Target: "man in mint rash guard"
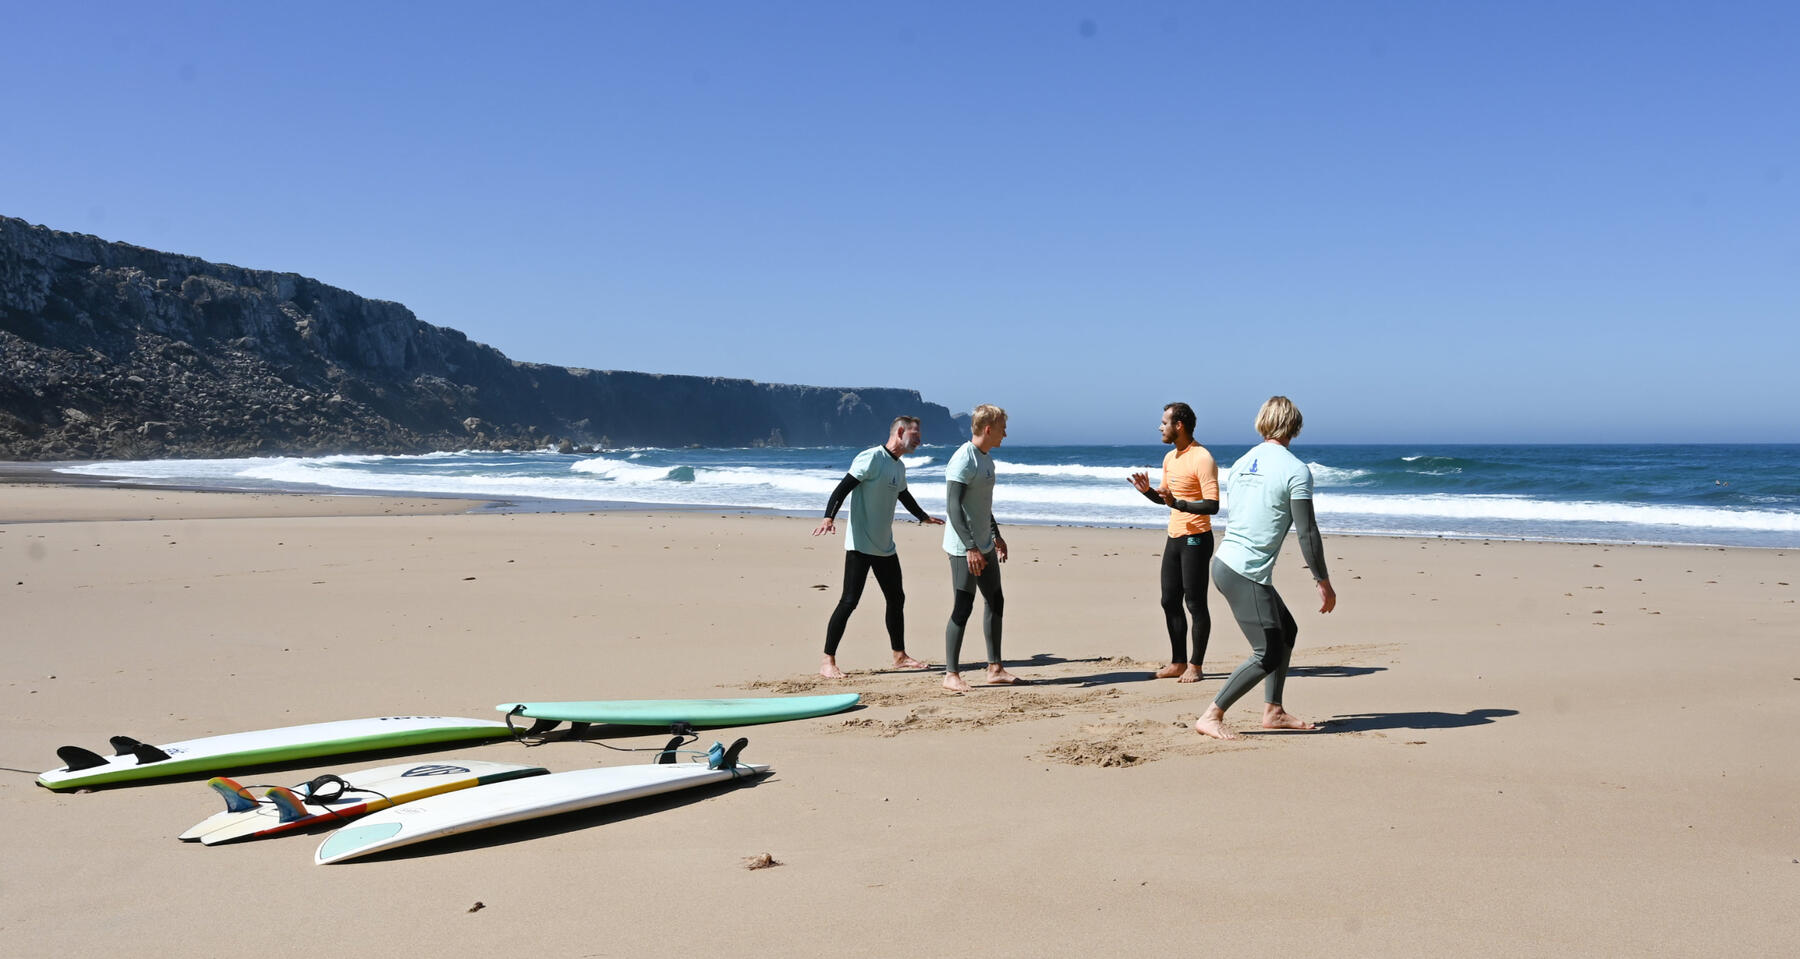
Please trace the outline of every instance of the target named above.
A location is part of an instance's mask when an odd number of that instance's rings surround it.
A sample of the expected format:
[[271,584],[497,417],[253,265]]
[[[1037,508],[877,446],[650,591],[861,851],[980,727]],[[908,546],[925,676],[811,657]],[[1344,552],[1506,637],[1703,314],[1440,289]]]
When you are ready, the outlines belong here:
[[[1220,509],[1216,461],[1207,449],[1194,441],[1195,414],[1189,404],[1178,402],[1165,405],[1159,427],[1162,442],[1174,446],[1162,462],[1162,487],[1152,490],[1145,472],[1131,474],[1127,480],[1153,503],[1171,508],[1161,567],[1161,602],[1171,649],[1170,664],[1155,673],[1156,678],[1178,677],[1181,683],[1198,682],[1202,677],[1202,665],[1210,634],[1211,620],[1208,608],[1208,574],[1214,547],[1210,517]],[[1191,658],[1188,654],[1189,613],[1192,617]]]
[[983,625],[987,655],[987,684],[1000,685],[1016,683],[1020,680],[1005,670],[1001,656],[1002,620],[1004,604],[999,565],[1007,559],[1007,546],[991,514],[995,472],[989,452],[1000,445],[1006,435],[1007,416],[1003,409],[984,403],[973,411],[971,422],[972,439],[957,450],[945,467],[948,524],[944,538],[944,549],[949,556],[954,602],[946,630],[946,670],[943,686],[959,693],[971,689],[960,675],[959,656],[966,624],[972,613],[976,589],[980,589],[985,605]]
[[1220,739],[1239,738],[1224,722],[1224,713],[1260,681],[1265,685],[1264,729],[1316,729],[1283,709],[1283,688],[1299,627],[1272,585],[1272,572],[1283,538],[1292,526],[1319,593],[1321,614],[1333,611],[1337,598],[1330,582],[1312,503],[1312,476],[1307,465],[1289,451],[1289,442],[1302,431],[1302,416],[1287,397],[1275,396],[1263,405],[1254,425],[1265,441],[1241,456],[1231,469],[1228,491],[1226,531],[1212,565],[1213,578],[1253,648],[1253,654],[1231,674],[1218,696],[1194,724],[1198,733]]
[[820,675],[829,678],[845,678],[834,657],[850,617],[859,602],[869,573],[872,569],[886,601],[886,620],[895,668],[928,668],[928,664],[909,656],[904,647],[904,598],[901,569],[892,532],[896,501],[923,524],[943,524],[924,512],[907,489],[905,464],[900,457],[917,449],[922,439],[919,418],[900,416],[893,421],[886,444],[861,451],[830,497],[821,523],[814,530],[812,535],[835,534],[835,518],[847,495],[851,504],[847,521],[843,592],[828,624]]

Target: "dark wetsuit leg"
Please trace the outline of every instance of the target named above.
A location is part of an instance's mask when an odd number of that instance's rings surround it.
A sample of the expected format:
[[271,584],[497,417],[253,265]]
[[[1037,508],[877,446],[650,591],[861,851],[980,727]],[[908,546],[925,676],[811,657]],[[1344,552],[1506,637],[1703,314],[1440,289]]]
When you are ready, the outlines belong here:
[[904,637],[905,633],[904,612],[905,595],[903,591],[901,566],[897,555],[870,558],[870,566],[881,589],[886,603],[886,624],[892,651],[899,652],[905,649]]
[[953,586],[953,607],[946,629],[946,672],[961,672],[958,660],[967,622],[972,613],[976,589],[980,591],[985,603],[983,626],[989,666],[1002,665],[1001,652],[1004,602],[999,565],[994,552],[984,554],[987,564],[979,578],[968,573],[966,555],[949,555]]
[[[1198,669],[1203,661],[1210,635],[1210,613],[1207,606],[1207,589],[1214,542],[1210,533],[1167,538],[1161,569],[1161,601],[1171,646],[1171,663],[1188,662]],[[1192,621],[1192,655],[1188,657],[1189,617]]]
[[840,599],[829,620],[824,649],[825,655],[834,656],[848,623],[851,614],[859,603],[872,562],[876,558],[855,550],[845,550],[845,557],[843,586]]
[[1273,587],[1253,582],[1215,559],[1212,575],[1253,649],[1253,654],[1232,673],[1214,703],[1226,711],[1260,681],[1265,680],[1265,700],[1269,703],[1281,704],[1285,679],[1298,631],[1297,623]]
[[854,550],[846,550],[842,595],[829,621],[825,645],[825,654],[834,656],[852,613],[859,603],[869,571],[873,570],[886,602],[886,623],[892,650],[904,650],[904,598],[901,569],[898,556],[874,556]]

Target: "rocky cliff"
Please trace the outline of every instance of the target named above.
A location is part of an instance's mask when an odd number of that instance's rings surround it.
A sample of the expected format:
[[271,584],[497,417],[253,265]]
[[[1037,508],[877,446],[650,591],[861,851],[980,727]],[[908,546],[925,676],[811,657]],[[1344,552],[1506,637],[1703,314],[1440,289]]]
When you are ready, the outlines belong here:
[[801,387],[732,379],[579,369],[518,362],[451,329],[425,324],[399,303],[366,299],[297,274],[250,270],[59,231],[0,216],[0,459],[146,458],[341,453],[406,453],[475,448],[535,448],[544,445],[859,445],[876,443],[896,414],[920,416],[928,436],[942,442],[966,432],[967,424],[909,389]]

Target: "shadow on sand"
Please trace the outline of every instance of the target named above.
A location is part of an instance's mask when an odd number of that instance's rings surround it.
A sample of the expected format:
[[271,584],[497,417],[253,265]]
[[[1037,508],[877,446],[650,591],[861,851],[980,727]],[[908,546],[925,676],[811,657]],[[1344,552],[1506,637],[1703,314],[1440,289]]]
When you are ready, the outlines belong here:
[[1354,714],[1334,716],[1320,725],[1325,732],[1354,732],[1405,729],[1423,730],[1460,728],[1489,724],[1500,718],[1519,715],[1519,711],[1512,709],[1476,709],[1462,714],[1432,711]]
[[1305,666],[1301,667],[1290,667],[1288,674],[1289,678],[1301,677],[1312,678],[1344,678],[1364,676],[1380,672],[1387,671],[1386,667],[1336,666]]

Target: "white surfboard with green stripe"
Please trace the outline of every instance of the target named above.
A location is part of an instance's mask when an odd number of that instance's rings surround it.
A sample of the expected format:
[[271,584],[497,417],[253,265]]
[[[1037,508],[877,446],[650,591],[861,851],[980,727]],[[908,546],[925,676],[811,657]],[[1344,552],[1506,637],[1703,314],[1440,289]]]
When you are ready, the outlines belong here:
[[36,783],[54,791],[207,772],[243,771],[253,767],[309,758],[393,749],[411,746],[507,737],[510,731],[504,722],[452,717],[420,716],[390,716],[293,726],[221,735],[152,746],[124,736],[112,737],[113,755],[106,756],[75,746],[63,746],[57,752],[67,765],[41,774]]

